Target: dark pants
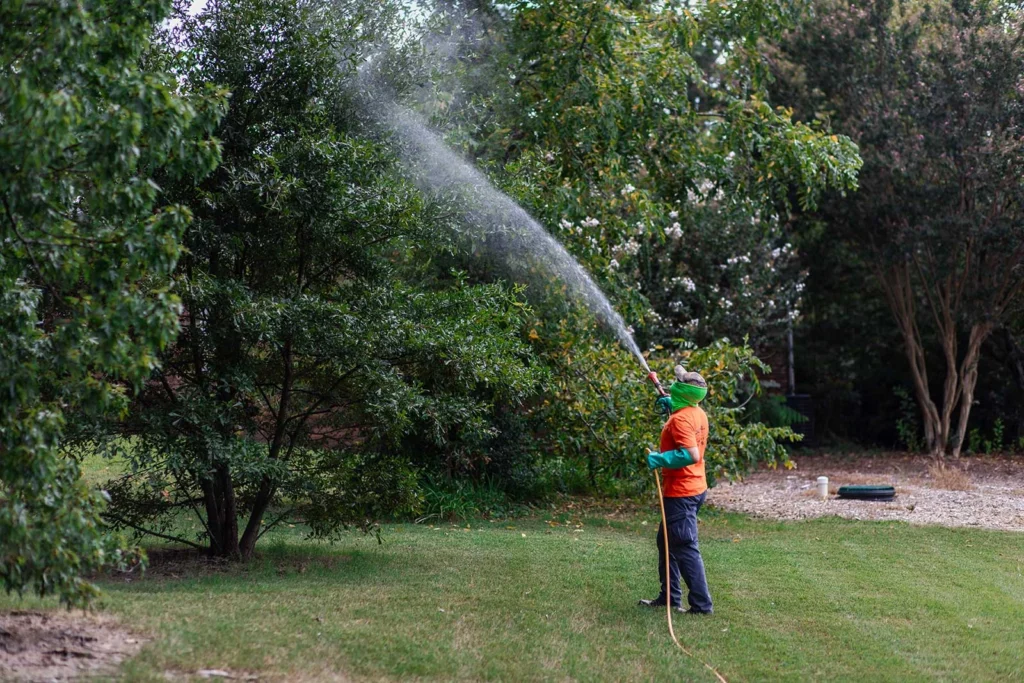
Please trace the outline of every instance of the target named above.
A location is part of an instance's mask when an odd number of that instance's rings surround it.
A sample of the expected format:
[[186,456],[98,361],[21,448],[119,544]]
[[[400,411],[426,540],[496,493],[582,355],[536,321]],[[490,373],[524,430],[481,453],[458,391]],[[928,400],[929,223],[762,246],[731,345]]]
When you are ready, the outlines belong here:
[[[712,601],[708,589],[703,561],[699,550],[697,530],[697,513],[707,496],[705,492],[693,497],[665,497],[664,501],[668,532],[671,603],[675,606],[682,606],[681,584],[684,580],[689,592],[688,599],[690,609],[694,611],[712,612]],[[659,555],[658,567],[661,584],[660,600],[665,598],[665,558],[664,537],[661,525],[659,525],[657,540]]]

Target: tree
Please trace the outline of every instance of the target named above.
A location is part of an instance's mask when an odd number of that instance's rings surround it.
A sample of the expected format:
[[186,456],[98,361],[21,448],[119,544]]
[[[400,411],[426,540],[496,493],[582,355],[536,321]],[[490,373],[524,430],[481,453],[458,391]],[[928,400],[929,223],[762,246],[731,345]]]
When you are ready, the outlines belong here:
[[120,537],[108,535],[100,517],[105,493],[92,491],[81,481],[76,463],[63,454],[67,421],[80,414],[89,419],[123,410],[129,397],[126,385],[156,368],[158,351],[175,335],[179,305],[168,280],[180,253],[180,236],[190,218],[189,210],[174,204],[155,210],[162,189],[153,178],[201,177],[215,166],[219,148],[208,136],[221,108],[222,97],[204,89],[187,98],[177,94],[172,78],[139,64],[153,27],[167,12],[167,2],[151,1],[135,3],[0,3],[0,179],[0,375],[5,379],[0,398],[0,572],[6,590],[59,596],[65,603],[82,604],[97,592],[84,577],[104,567],[127,565],[134,555]]
[[[215,132],[223,142],[222,164],[200,184],[178,182],[171,195],[194,210],[195,219],[184,239],[189,251],[174,275],[184,303],[181,334],[164,354],[162,366],[146,381],[126,419],[113,424],[105,446],[131,462],[131,472],[111,487],[113,520],[143,533],[153,532],[228,558],[249,558],[262,534],[281,522],[303,520],[315,537],[326,537],[351,524],[369,530],[383,515],[414,510],[418,504],[417,468],[445,453],[486,443],[496,432],[491,421],[496,401],[517,405],[539,377],[517,332],[527,311],[514,292],[500,285],[470,286],[459,273],[438,277],[425,272],[432,256],[454,247],[445,205],[427,201],[400,177],[387,143],[365,128],[347,90],[356,65],[373,46],[372,21],[380,19],[380,6],[363,3],[323,11],[317,3],[288,0],[222,0],[194,18],[183,18],[176,41],[184,90],[193,91],[213,82],[231,91],[230,107]],[[198,535],[181,531],[181,513],[196,516]]]
[[[769,266],[787,243],[783,230],[791,204],[811,205],[823,188],[852,189],[859,161],[851,141],[831,135],[820,126],[792,121],[788,110],[767,103],[766,74],[759,43],[795,19],[787,11],[757,3],[734,7],[711,3],[647,7],[633,3],[516,3],[494,33],[504,41],[504,52],[480,40],[462,57],[472,65],[451,73],[476,75],[482,64],[497,63],[497,76],[474,91],[455,84],[453,97],[437,96],[433,108],[441,122],[459,125],[458,110],[470,111],[468,129],[483,131],[473,153],[503,165],[505,172],[527,176],[513,188],[619,297],[644,340],[656,344],[685,332],[691,338],[697,336],[689,322],[700,317],[702,342],[741,330],[758,337],[787,320],[800,274]],[[765,305],[744,306],[744,299]]]
[[[822,112],[837,129],[857,141],[865,161],[857,197],[826,202],[821,213],[832,229],[852,236],[865,252],[901,334],[923,420],[925,443],[932,454],[960,454],[974,399],[982,344],[1005,321],[1024,288],[1024,188],[1017,172],[1024,147],[1020,74],[1024,58],[1022,17],[1014,7],[996,2],[906,3],[879,0],[860,7],[820,2],[814,15],[780,44],[778,73],[806,118]],[[946,375],[937,401],[929,385],[927,331],[935,332]]]
[[[732,362],[745,351],[713,343],[726,336],[737,342],[749,334],[754,348],[766,349],[797,311],[802,276],[785,233],[791,209],[813,205],[823,188],[854,188],[859,161],[854,144],[815,123],[793,122],[789,112],[767,101],[767,74],[760,41],[776,34],[795,17],[778,6],[762,3],[660,3],[523,2],[495,8],[486,3],[469,21],[456,14],[453,41],[432,41],[443,45],[435,86],[420,93],[419,106],[553,232],[611,296],[655,362],[686,351],[684,340],[715,348],[730,367],[754,373],[754,362]],[[611,484],[637,469],[633,456],[648,439],[656,416],[647,407],[652,397],[634,360],[602,339],[592,323],[561,301],[556,282],[553,295],[538,303],[530,337],[555,377],[554,393],[536,412],[552,458],[584,462],[591,485]],[[723,457],[722,474],[738,475],[749,463]],[[463,40],[467,24],[479,40]]]

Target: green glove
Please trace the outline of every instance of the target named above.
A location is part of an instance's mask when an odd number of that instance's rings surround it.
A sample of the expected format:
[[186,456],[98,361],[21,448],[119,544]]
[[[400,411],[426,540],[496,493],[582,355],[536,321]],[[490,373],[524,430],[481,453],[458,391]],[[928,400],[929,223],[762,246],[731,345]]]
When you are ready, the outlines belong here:
[[672,411],[671,397],[667,396],[661,396],[656,400],[656,404],[663,415],[670,415]]
[[648,453],[647,460],[649,469],[654,469],[659,467],[672,469],[679,468],[694,464],[696,461],[691,453],[685,448],[674,450],[659,453],[652,451]]

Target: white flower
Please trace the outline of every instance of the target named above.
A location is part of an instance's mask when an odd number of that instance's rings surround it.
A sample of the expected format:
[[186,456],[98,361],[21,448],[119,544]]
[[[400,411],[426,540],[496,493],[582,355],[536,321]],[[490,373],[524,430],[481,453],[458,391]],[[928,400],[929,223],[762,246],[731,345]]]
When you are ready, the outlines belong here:
[[615,259],[614,258],[609,262],[609,267],[613,270],[617,269],[619,266],[619,262]]
[[666,232],[667,236],[674,239],[679,239],[682,235],[682,230],[680,224],[677,222],[672,225]]
[[691,278],[687,277],[680,278],[680,283],[686,291],[691,292],[696,291],[696,284]]
[[627,183],[621,191],[621,195],[625,196],[635,191],[637,189],[632,185]]
[[805,288],[805,283],[801,282],[800,282],[795,285],[795,289],[798,293],[803,291]]
[[635,255],[639,252],[641,244],[632,239],[623,244],[614,246],[612,249],[613,254]]
[[685,305],[680,301],[673,301],[669,303],[669,309],[674,312],[680,312]]
[[571,231],[573,227],[573,224],[564,218],[560,220],[559,225],[565,230]]
[[667,108],[663,108],[663,113],[666,115],[670,115],[670,110],[666,107]]
[[544,159],[549,162],[553,162],[555,159],[554,153],[549,151],[545,154]]
[[598,219],[587,216],[581,224],[585,227],[596,227],[600,225],[600,221]]
[[645,232],[645,226],[643,222],[637,222],[635,225],[637,234],[642,236]]
[[719,299],[719,305],[727,310],[733,307],[733,302],[723,297]]
[[679,213],[677,213],[679,212],[674,210],[669,213],[669,217],[670,219],[674,219],[678,218]]
[[790,311],[788,316],[790,320],[796,320],[800,313],[799,309],[794,309]]
[[692,319],[687,323],[687,327],[696,329],[699,325],[699,321],[700,322],[699,318],[694,318],[696,319]]

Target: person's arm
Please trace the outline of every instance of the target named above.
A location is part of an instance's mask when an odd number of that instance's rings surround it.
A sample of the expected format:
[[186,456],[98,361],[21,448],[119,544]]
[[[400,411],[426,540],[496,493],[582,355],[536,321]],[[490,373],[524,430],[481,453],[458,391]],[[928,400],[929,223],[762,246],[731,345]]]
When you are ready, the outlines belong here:
[[660,467],[671,469],[685,467],[701,461],[700,450],[696,440],[696,433],[689,421],[682,419],[676,419],[667,426],[670,431],[672,442],[676,445],[675,449],[662,452],[649,452],[647,460],[649,469],[654,469]]
[[660,453],[652,451],[648,453],[647,460],[649,469],[654,469],[659,467],[672,469],[679,468],[691,465],[699,461],[699,449],[694,449],[680,448],[675,450],[660,452]]

